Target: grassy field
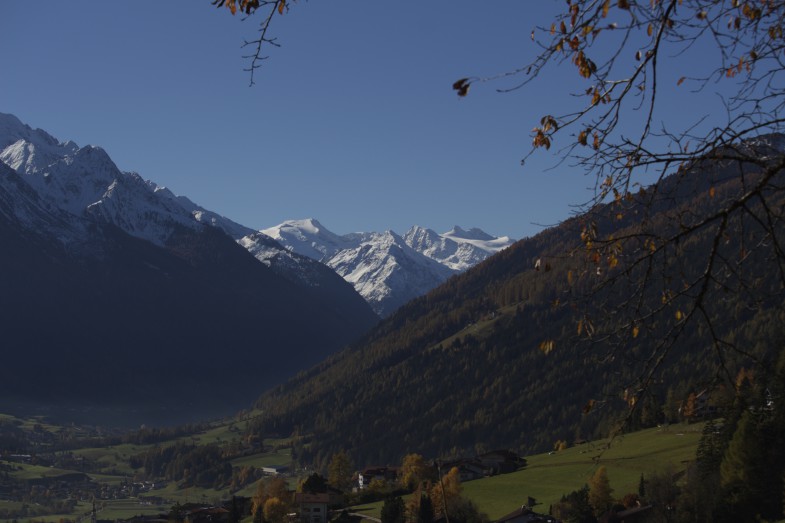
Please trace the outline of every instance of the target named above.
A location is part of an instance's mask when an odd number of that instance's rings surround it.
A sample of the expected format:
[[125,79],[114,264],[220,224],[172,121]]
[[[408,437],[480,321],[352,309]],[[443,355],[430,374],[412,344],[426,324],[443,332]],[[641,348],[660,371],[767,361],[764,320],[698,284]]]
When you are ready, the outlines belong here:
[[464,493],[492,518],[498,518],[524,504],[530,495],[542,504],[537,507],[546,512],[549,505],[558,502],[563,495],[582,487],[601,465],[605,466],[616,497],[621,498],[624,494],[637,492],[640,477],[664,470],[666,466],[671,466],[677,471],[685,470],[688,463],[694,459],[703,424],[692,424],[650,429],[617,438],[606,448],[607,441],[584,444],[551,454],[541,454],[527,457],[528,466],[519,472],[464,483]]
[[250,455],[242,457],[232,460],[232,465],[237,467],[244,466],[253,466],[259,468],[266,466],[274,466],[278,465],[283,466],[288,466],[291,462],[291,449],[282,449],[280,450]]
[[144,445],[123,444],[107,447],[79,449],[72,452],[76,455],[79,455],[91,460],[95,460],[100,464],[102,473],[112,475],[125,475],[130,476],[134,474],[134,470],[128,465],[128,459],[132,456],[148,450],[153,445]]
[[[614,496],[621,498],[625,493],[636,492],[641,474],[646,476],[672,466],[675,471],[685,470],[688,463],[694,459],[702,424],[688,425],[673,425],[667,428],[653,428],[614,439],[608,449],[606,441],[598,441],[573,447],[559,452],[527,456],[527,467],[515,473],[500,475],[464,483],[464,494],[476,503],[480,509],[492,519],[497,519],[526,503],[529,496],[535,498],[538,503],[536,510],[547,513],[549,505],[558,502],[563,495],[582,487],[601,464],[606,467]],[[383,502],[353,507],[357,511],[379,518]]]
[[164,513],[168,513],[171,507],[170,505],[151,505],[142,503],[138,500],[129,499],[127,500],[111,500],[101,503],[97,510],[97,515],[98,519],[114,520],[121,519],[126,519],[138,515],[152,515]]

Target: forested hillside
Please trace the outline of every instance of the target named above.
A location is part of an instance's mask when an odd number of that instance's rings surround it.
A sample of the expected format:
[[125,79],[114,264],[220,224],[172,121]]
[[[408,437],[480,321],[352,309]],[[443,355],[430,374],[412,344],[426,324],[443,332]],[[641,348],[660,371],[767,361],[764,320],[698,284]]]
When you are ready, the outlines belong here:
[[[633,252],[617,250],[599,260],[596,249],[586,256],[586,230],[601,229],[618,237],[634,235],[644,222],[651,228],[674,232],[721,209],[745,190],[736,162],[701,161],[624,201],[608,202],[590,216],[580,216],[518,243],[400,309],[357,344],[261,397],[257,405],[265,411],[253,432],[298,436],[294,457],[304,463],[324,464],[337,449],[350,450],[357,463],[396,463],[404,454],[416,451],[436,458],[501,447],[527,452],[547,450],[558,440],[591,439],[607,433],[621,419],[632,428],[676,419],[686,399],[723,381],[729,384],[743,365],[772,356],[783,338],[782,290],[770,260],[752,248],[744,252],[746,268],[754,267],[757,293],[748,295],[727,283],[707,285],[699,309],[712,322],[690,324],[683,317],[693,296],[679,287],[707,269],[692,261],[696,254],[715,248],[718,255],[730,260],[746,246],[762,241],[755,220],[728,223],[727,241],[718,242],[711,233],[694,234],[674,250],[660,253],[676,258],[659,273],[627,261],[636,259]],[[629,324],[625,310],[653,310],[640,323]],[[758,177],[756,169],[743,165],[747,179]],[[783,207],[781,194],[765,205]],[[644,292],[637,291],[643,278],[648,282]],[[656,249],[642,240],[639,249]],[[717,347],[717,339],[723,339],[727,350]],[[654,352],[667,342],[667,352]],[[626,301],[639,295],[637,305]]]

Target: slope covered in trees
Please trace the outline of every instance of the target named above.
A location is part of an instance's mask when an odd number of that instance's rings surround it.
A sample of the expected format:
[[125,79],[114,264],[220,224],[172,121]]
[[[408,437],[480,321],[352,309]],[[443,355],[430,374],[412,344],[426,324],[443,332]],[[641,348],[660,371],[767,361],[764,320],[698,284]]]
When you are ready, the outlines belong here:
[[[759,168],[715,159],[702,161],[629,198],[607,203],[590,215],[577,217],[513,246],[400,309],[358,343],[261,397],[258,404],[265,412],[253,430],[259,433],[296,434],[301,444],[295,446],[296,458],[305,463],[325,464],[331,453],[347,448],[356,463],[393,463],[414,450],[429,456],[447,456],[504,446],[526,452],[546,450],[558,440],[590,439],[609,432],[621,419],[627,426],[649,425],[676,416],[681,402],[720,381],[731,379],[742,365],[770,357],[783,339],[782,289],[770,259],[745,246],[764,241],[783,242],[781,237],[766,240],[754,220],[729,220],[726,241],[719,242],[709,229],[654,255],[673,257],[666,270],[654,272],[630,260],[640,260],[635,252],[607,250],[602,258],[584,244],[587,231],[600,229],[613,238],[636,235],[644,222],[667,235],[718,211],[744,191],[744,182],[760,176]],[[712,279],[701,295],[701,313],[713,321],[697,322],[685,313],[695,298],[682,285],[708,270],[691,259],[709,248],[728,261],[744,255],[746,276],[754,276],[756,293],[730,284],[734,274]],[[631,306],[650,311],[640,323],[630,324],[623,311]],[[758,151],[759,156],[781,157],[770,136]],[[748,202],[753,213],[756,205],[783,207],[781,194],[763,202]],[[637,249],[657,250],[642,240]],[[644,291],[636,294],[643,277],[648,281]]]

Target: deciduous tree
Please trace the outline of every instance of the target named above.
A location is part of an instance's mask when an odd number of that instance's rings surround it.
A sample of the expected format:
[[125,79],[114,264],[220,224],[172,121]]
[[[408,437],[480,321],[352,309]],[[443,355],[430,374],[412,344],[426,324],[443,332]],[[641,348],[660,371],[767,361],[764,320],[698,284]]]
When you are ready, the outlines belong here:
[[291,498],[285,478],[277,477],[267,478],[260,481],[252,498],[252,513],[255,522],[262,519],[267,501],[274,498],[287,505],[291,502]]
[[458,468],[454,467],[434,484],[431,490],[430,495],[436,518],[444,517],[446,511],[449,511],[449,507],[452,501],[461,497],[463,488],[460,481],[460,472]]
[[272,497],[267,500],[264,505],[264,517],[266,522],[273,523],[282,523],[286,521],[288,510],[288,503],[287,503],[276,497]]
[[613,503],[612,490],[605,466],[600,466],[589,481],[588,501],[594,512],[595,516],[600,516],[609,510]]
[[428,472],[428,467],[422,455],[414,453],[406,455],[403,460],[400,472],[400,481],[402,486],[409,490],[414,490],[422,481],[426,479]]
[[353,472],[354,472],[352,460],[346,451],[342,450],[332,455],[328,470],[328,480],[329,484],[343,491],[348,491],[351,487]]

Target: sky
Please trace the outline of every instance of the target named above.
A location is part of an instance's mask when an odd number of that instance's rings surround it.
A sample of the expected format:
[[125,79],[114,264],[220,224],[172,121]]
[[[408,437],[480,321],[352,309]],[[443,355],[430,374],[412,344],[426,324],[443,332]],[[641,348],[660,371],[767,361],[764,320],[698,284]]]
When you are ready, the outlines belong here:
[[[520,165],[531,146],[531,130],[544,114],[556,113],[572,101],[568,93],[584,89],[573,70],[555,70],[546,80],[506,94],[495,90],[516,84],[514,79],[476,85],[464,99],[456,96],[450,85],[460,77],[497,75],[528,63],[538,51],[529,35],[535,25],[547,25],[564,3],[526,0],[394,2],[367,0],[300,0],[283,16],[277,16],[271,30],[282,47],[268,49],[268,58],[251,83],[242,43],[255,37],[260,15],[244,20],[203,0],[184,2],[103,2],[74,0],[35,3],[0,2],[0,110],[60,139],[103,147],[122,170],[133,171],[207,208],[254,229],[268,228],[289,219],[315,218],[335,233],[393,230],[401,235],[414,224],[445,232],[455,226],[478,227],[495,236],[528,237],[571,216],[576,205],[589,199],[594,181],[580,170],[558,160],[557,148],[539,152]],[[671,107],[674,115],[700,110],[684,99]]]

